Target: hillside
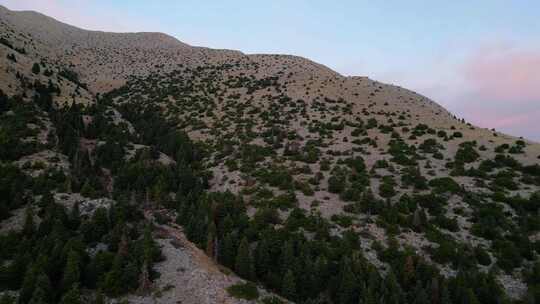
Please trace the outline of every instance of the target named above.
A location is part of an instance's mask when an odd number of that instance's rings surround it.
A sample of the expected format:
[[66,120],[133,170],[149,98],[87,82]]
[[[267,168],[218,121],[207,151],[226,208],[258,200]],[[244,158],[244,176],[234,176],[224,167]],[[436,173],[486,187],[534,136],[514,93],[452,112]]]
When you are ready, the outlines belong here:
[[[435,102],[410,90],[361,77],[346,77],[306,58],[284,55],[247,55],[237,51],[192,47],[162,33],[105,33],[76,28],[35,12],[14,12],[0,6],[0,248],[0,292],[19,297],[20,304],[40,300],[51,303],[75,296],[91,302],[101,293],[107,300],[122,299],[134,303],[229,303],[246,302],[279,303],[286,300],[304,303],[530,303],[540,300],[540,144],[477,127],[457,118]],[[43,296],[50,288],[59,289],[47,298]]]

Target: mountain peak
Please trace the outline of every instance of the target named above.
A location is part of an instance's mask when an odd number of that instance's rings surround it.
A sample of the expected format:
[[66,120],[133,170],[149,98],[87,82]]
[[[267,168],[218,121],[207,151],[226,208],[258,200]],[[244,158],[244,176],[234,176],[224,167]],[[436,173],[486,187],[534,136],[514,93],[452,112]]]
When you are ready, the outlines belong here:
[[[13,302],[66,302],[103,297],[135,303],[318,303],[522,303],[536,297],[540,241],[540,145],[466,123],[429,98],[404,88],[379,82],[366,77],[346,77],[321,64],[299,56],[276,54],[254,54],[191,46],[163,33],[111,33],[79,29],[34,12],[13,12],[0,7],[0,279],[0,297]],[[32,253],[38,253],[38,264],[32,262]]]

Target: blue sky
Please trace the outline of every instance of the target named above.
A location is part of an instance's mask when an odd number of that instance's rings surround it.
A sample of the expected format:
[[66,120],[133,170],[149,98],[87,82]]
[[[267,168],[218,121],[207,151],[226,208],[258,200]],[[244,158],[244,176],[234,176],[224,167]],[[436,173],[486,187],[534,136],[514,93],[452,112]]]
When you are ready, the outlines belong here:
[[247,53],[283,53],[304,56],[328,66],[345,75],[360,75],[410,88],[432,98],[460,116],[480,126],[494,128],[515,135],[520,135],[540,141],[540,88],[540,44],[540,1],[531,0],[451,1],[321,1],[315,0],[233,1],[150,1],[134,0],[124,1],[84,0],[0,0],[0,4],[12,9],[30,9],[39,11],[65,22],[88,29],[112,31],[159,31],[172,35],[189,44],[218,48],[237,49]]

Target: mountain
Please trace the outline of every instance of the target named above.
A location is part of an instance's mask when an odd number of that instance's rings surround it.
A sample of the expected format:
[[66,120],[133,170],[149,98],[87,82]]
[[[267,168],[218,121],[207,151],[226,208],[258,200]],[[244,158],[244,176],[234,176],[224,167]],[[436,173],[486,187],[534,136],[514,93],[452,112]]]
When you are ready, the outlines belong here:
[[287,300],[302,303],[501,303],[540,300],[540,144],[470,125],[428,98],[401,87],[381,83],[365,77],[346,77],[309,59],[286,55],[244,54],[237,51],[193,47],[162,33],[111,33],[82,30],[35,12],[14,12],[0,6],[0,155],[1,237],[0,290],[24,303],[38,300],[50,303],[78,298],[96,302],[98,294],[135,303],[243,303],[247,302],[280,303]]

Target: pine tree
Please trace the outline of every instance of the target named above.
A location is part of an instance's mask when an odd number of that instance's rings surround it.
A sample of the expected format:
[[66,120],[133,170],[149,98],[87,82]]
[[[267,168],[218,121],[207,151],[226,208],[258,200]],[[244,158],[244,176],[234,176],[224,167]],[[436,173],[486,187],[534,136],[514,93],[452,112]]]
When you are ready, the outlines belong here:
[[109,229],[109,222],[107,210],[105,208],[99,207],[94,213],[92,217],[91,229],[92,229],[91,233],[93,241],[97,241],[101,239],[107,232]]
[[81,189],[80,192],[82,196],[92,198],[95,196],[95,191],[91,184],[90,184],[89,180],[86,180]]
[[45,304],[49,301],[46,300],[47,295],[43,289],[38,287],[36,287],[32,295],[32,297],[29,302],[29,304]]
[[147,262],[149,266],[152,262],[153,262],[155,254],[155,245],[154,241],[152,237],[151,227],[150,225],[146,225],[143,235],[143,251],[144,256],[143,257],[143,261]]
[[32,206],[28,206],[25,211],[25,219],[23,227],[23,234],[29,237],[32,237],[36,230],[34,219],[34,214]]
[[115,296],[121,294],[122,290],[123,290],[122,286],[123,260],[122,256],[117,254],[114,260],[112,269],[106,274],[103,287],[105,292],[110,295]]
[[433,304],[439,304],[440,302],[440,298],[439,281],[437,277],[433,277],[431,281],[431,288],[430,292],[431,302]]
[[236,243],[235,239],[231,233],[227,234],[226,234],[224,239],[223,240],[223,244],[222,249],[220,253],[221,261],[222,264],[228,267],[233,268],[237,252],[236,249]]
[[206,254],[213,259],[216,259],[217,254],[216,253],[217,235],[216,231],[216,227],[214,221],[211,221],[210,225],[209,225],[207,238],[206,247]]
[[427,294],[420,281],[418,281],[415,287],[414,294],[414,303],[417,304],[428,304],[430,303],[429,298]]
[[374,290],[370,288],[367,288],[367,289],[360,297],[359,303],[364,304],[377,304],[376,298],[376,294]]
[[79,226],[81,221],[80,217],[80,213],[79,204],[77,201],[73,206],[69,217],[71,225],[71,226],[73,229],[77,229]]
[[32,67],[32,73],[37,74],[41,73],[40,72],[40,65],[38,63],[34,63]]
[[75,284],[79,282],[81,273],[80,272],[80,260],[79,255],[76,251],[72,250],[68,254],[67,262],[64,271],[62,282],[62,286],[64,291],[70,290],[73,286]]
[[241,241],[238,250],[235,262],[235,270],[237,274],[244,278],[249,279],[253,279],[254,277],[253,264],[250,251],[248,239],[244,237]]
[[46,303],[50,302],[52,293],[52,289],[50,281],[46,274],[42,273],[38,275],[33,293],[30,302],[31,304]]
[[105,304],[105,300],[102,292],[100,291],[98,291],[95,298],[93,303],[96,304]]
[[139,276],[139,284],[138,289],[139,293],[143,294],[147,294],[151,289],[152,287],[152,283],[150,279],[149,268],[148,263],[145,261],[142,266],[142,269]]
[[407,256],[405,260],[405,263],[403,271],[403,280],[404,284],[409,285],[414,282],[415,278],[415,272],[414,261],[412,256]]
[[139,271],[140,269],[135,262],[128,262],[122,270],[121,281],[121,293],[132,290],[134,290],[138,287],[139,279],[140,279],[139,275]]
[[55,203],[55,200],[53,195],[50,191],[46,191],[42,196],[41,201],[40,199],[39,206],[42,208],[46,208],[51,205]]
[[384,301],[388,304],[399,304],[400,299],[402,296],[402,294],[400,286],[398,285],[396,277],[392,270],[390,270],[385,279],[386,283],[385,282],[387,292],[386,295],[386,301]]
[[14,304],[16,303],[14,298],[10,296],[10,295],[6,293],[0,299],[0,304]]
[[322,256],[318,256],[315,262],[315,280],[314,285],[317,290],[325,289],[323,287],[326,282],[328,275],[328,262],[327,260],[324,256],[320,255]]
[[[130,240],[127,234],[128,233],[126,228],[123,228],[119,226],[116,227],[118,228],[113,230],[119,233],[121,233],[120,240],[118,243],[117,250],[117,254],[123,257],[127,256],[129,254]],[[143,249],[143,253],[144,255],[144,251]]]
[[60,304],[80,304],[81,302],[79,289],[78,284],[74,284],[72,288],[62,297]]
[[466,303],[471,304],[480,304],[480,302],[476,296],[474,292],[471,288],[467,288],[465,295],[466,301]]
[[259,242],[256,249],[256,273],[259,278],[264,278],[270,269],[271,265],[270,247],[268,243],[264,237]]
[[418,208],[414,211],[413,216],[413,222],[412,222],[414,230],[418,232],[421,232],[423,228],[425,222],[424,221],[425,216],[424,211],[420,208]]
[[36,284],[37,276],[39,271],[37,266],[35,265],[31,265],[27,270],[25,274],[19,295],[19,301],[22,303],[28,303],[28,302],[31,298],[34,292]]
[[448,289],[446,281],[443,280],[441,290],[441,298],[440,303],[443,304],[450,304],[452,303]]
[[339,302],[345,304],[354,302],[356,291],[356,279],[352,271],[351,263],[349,259],[345,257],[343,257],[341,262],[340,279],[338,294]]
[[294,245],[292,241],[288,240],[289,241],[285,242],[283,246],[281,251],[280,262],[281,270],[282,274],[286,273],[287,270],[294,269],[295,260],[294,251]]
[[296,291],[296,286],[295,277],[292,271],[289,268],[285,274],[282,281],[282,286],[281,290],[283,295],[284,296],[289,299],[293,300],[295,299]]

